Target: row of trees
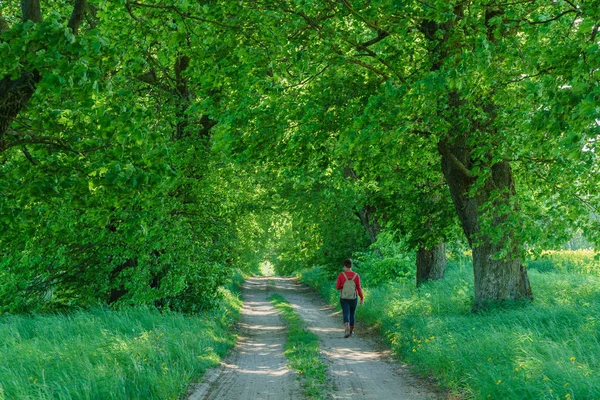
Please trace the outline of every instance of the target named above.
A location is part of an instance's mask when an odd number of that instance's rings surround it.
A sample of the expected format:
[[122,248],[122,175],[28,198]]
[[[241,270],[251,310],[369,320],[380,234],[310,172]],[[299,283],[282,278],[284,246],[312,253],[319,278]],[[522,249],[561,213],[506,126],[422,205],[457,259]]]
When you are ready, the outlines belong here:
[[472,250],[475,285],[475,310],[491,301],[531,299],[533,295],[522,259],[526,252],[563,243],[579,228],[591,242],[599,242],[597,212],[600,53],[598,42],[600,6],[590,1],[413,1],[401,2],[345,0],[309,1],[60,1],[41,9],[39,0],[26,0],[0,5],[0,181],[3,261],[0,272],[0,294],[14,311],[37,307],[41,304],[146,303],[185,309],[210,305],[232,266],[247,268],[269,257],[281,271],[289,271],[311,262],[334,262],[374,242],[382,230],[393,231],[417,252],[417,282],[444,276],[444,243],[463,234]]

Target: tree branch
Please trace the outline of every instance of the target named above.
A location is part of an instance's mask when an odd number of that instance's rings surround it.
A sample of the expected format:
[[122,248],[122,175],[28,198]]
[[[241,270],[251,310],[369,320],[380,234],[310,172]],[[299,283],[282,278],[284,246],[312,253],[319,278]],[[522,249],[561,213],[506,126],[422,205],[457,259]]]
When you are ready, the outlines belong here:
[[[139,7],[156,9],[169,10],[173,11],[177,14],[183,19],[188,18],[190,19],[213,24],[226,28],[238,30],[242,28],[240,26],[236,26],[224,24],[218,21],[211,20],[191,15],[191,14],[182,11],[175,6],[166,5],[150,4],[146,4],[135,2],[131,2],[127,1],[126,5],[131,14],[131,5]],[[139,19],[132,15],[138,21]]]
[[25,156],[33,165],[37,165],[39,164],[32,156],[29,152],[25,145],[24,147],[23,145],[22,151]]
[[287,89],[295,87],[301,86],[313,80],[325,72],[329,66],[330,65],[325,65],[320,71],[313,75],[298,83],[292,85],[284,86],[283,89]]
[[458,171],[459,171],[466,177],[472,179],[476,177],[453,153],[449,150],[447,146],[443,141],[438,141],[438,151],[450,161]]
[[506,86],[529,79],[540,76],[549,72],[556,68],[552,66],[545,69],[535,74],[522,76],[520,78],[508,81],[503,83],[504,86]]
[[368,64],[354,58],[347,58],[347,61],[363,67],[379,75],[385,79],[386,81],[390,79],[389,75],[382,71]]
[[2,11],[0,8],[0,33],[6,31],[8,31],[10,28],[6,20],[5,19],[2,15]]
[[356,11],[352,7],[347,0],[342,0],[342,3],[347,9],[351,14],[355,16],[362,21],[368,26],[378,32],[385,32],[373,23],[370,22]]
[[378,31],[378,35],[375,38],[361,44],[360,45],[361,48],[366,48],[381,41],[390,35],[387,31]]
[[[560,13],[556,16],[552,18],[546,20],[540,21],[532,21],[525,19],[524,22],[526,22],[530,24],[530,25],[545,24],[559,19],[565,15],[571,13],[579,14],[580,13],[578,10],[574,9],[569,9],[571,10],[567,10]],[[505,21],[512,22],[523,22],[523,20],[507,20]]]
[[28,144],[42,144],[55,146],[68,151],[77,152],[70,147],[64,144],[62,139],[57,137],[36,137],[38,138],[23,139],[14,141],[7,143],[2,143],[2,146],[0,146],[0,153],[10,148],[17,146]]
[[83,20],[86,13],[87,4],[87,0],[75,0],[74,7],[73,11],[70,18],[68,22],[68,27],[72,30],[73,34],[77,35],[79,27]]

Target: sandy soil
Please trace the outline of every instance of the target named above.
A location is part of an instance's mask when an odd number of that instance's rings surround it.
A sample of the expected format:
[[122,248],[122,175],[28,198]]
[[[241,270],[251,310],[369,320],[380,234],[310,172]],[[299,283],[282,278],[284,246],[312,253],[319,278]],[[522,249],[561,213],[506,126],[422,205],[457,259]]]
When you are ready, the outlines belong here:
[[341,313],[325,304],[319,296],[293,278],[271,277],[256,277],[248,280],[243,287],[244,306],[242,312],[238,345],[219,369],[208,371],[202,382],[196,385],[188,400],[211,399],[218,400],[253,399],[302,399],[301,390],[293,372],[287,369],[283,349],[286,337],[284,322],[268,300],[271,293],[279,293],[287,300],[306,323],[308,328],[320,338],[320,347],[323,359],[327,366],[332,389],[326,398],[335,399],[442,399],[446,397],[428,388],[425,383],[411,376],[405,366],[391,361],[390,353],[366,336],[367,331],[361,328],[359,320],[353,337],[344,340]]

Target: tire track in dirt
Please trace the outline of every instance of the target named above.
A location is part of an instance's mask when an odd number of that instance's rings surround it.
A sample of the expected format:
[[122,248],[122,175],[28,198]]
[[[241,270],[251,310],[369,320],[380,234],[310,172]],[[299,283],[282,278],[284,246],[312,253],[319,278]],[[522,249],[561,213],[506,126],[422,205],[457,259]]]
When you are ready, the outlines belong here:
[[283,354],[286,337],[285,323],[267,298],[269,294],[267,288],[269,278],[253,277],[245,282],[242,289],[242,297],[244,304],[241,313],[238,342],[235,348],[218,369],[207,371],[202,382],[197,385],[188,400],[210,399],[215,400],[232,400],[301,399],[300,389],[294,374],[287,367],[287,362]]
[[278,293],[286,299],[305,322],[308,329],[319,337],[322,358],[328,366],[328,374],[334,390],[326,396],[331,399],[438,400],[447,398],[428,388],[419,380],[411,376],[406,367],[390,361],[389,351],[380,351],[372,341],[360,337],[361,330],[360,321],[357,321],[356,335],[347,339],[343,339],[343,327],[340,312],[332,309],[313,291],[293,278],[273,277],[254,277],[247,280],[243,288],[244,306],[242,310],[239,343],[219,369],[209,371],[187,400],[210,399],[214,400],[259,399],[302,399],[301,390],[294,374],[286,366],[287,362],[283,354],[286,337],[284,322],[267,298],[272,291]]

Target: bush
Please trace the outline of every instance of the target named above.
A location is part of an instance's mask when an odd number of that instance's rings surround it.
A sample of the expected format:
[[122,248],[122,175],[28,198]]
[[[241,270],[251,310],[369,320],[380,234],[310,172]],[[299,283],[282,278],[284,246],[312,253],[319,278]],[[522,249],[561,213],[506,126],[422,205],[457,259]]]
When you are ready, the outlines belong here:
[[414,252],[407,252],[405,244],[396,242],[393,238],[392,234],[387,232],[382,232],[378,237],[376,242],[372,244],[367,252],[358,252],[353,254],[355,265],[354,270],[360,274],[361,280],[365,286],[378,286],[388,282],[409,279],[413,279],[415,274],[415,256]]

